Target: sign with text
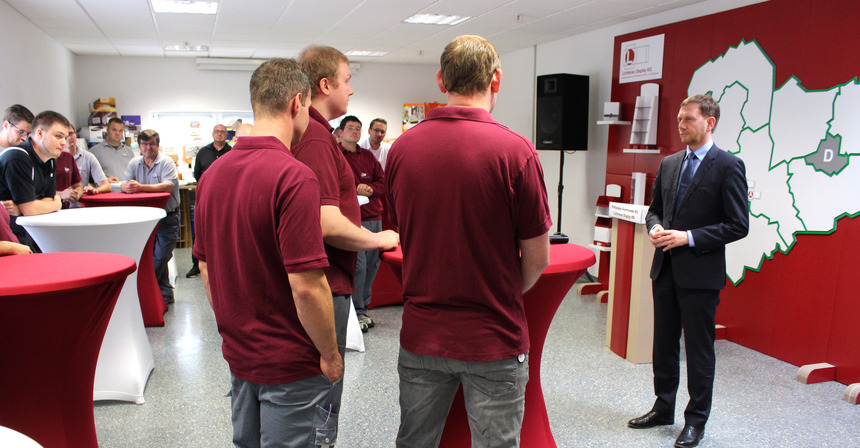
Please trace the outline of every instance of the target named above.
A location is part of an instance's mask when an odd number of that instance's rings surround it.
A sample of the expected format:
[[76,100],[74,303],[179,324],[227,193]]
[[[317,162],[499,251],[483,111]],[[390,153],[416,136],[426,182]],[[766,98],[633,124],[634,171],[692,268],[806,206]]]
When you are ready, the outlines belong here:
[[653,36],[621,43],[619,83],[626,83],[657,79],[662,78],[663,57],[664,43],[664,34]]
[[644,224],[646,221],[646,217],[649,207],[644,205],[637,205],[625,203],[613,202],[609,202],[609,215],[610,217],[624,220],[639,224]]

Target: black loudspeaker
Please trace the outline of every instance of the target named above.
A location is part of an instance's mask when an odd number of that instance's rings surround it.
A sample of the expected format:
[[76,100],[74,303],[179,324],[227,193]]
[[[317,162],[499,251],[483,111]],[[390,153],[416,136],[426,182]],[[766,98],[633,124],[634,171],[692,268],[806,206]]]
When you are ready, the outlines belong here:
[[586,150],[588,146],[589,77],[584,75],[562,74],[553,74],[537,76],[536,148],[543,150]]

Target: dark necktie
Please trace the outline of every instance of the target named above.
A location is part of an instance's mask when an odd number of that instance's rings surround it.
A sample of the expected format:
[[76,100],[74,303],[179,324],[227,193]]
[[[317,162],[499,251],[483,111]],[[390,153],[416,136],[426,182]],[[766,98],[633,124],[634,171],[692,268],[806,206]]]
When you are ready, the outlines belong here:
[[677,209],[692,179],[694,172],[694,165],[697,160],[695,154],[691,152],[686,156],[686,165],[680,176],[680,182],[678,188],[675,207]]

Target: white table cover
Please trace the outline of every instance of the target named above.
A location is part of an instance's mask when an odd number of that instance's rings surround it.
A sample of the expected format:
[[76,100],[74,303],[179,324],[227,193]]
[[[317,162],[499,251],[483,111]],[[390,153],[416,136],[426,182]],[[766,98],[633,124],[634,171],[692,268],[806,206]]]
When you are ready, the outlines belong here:
[[[141,254],[157,222],[166,216],[165,210],[151,207],[92,207],[62,210],[55,213],[17,218],[17,222],[24,227],[44,252],[98,252],[125,255],[135,260],[139,265]],[[145,402],[143,393],[150,373],[154,367],[153,355],[144,327],[137,290],[137,270],[125,282],[107,328],[100,352],[95,376],[93,400],[115,400],[130,401],[141,405]],[[74,269],[74,266],[56,266],[55,269]]]

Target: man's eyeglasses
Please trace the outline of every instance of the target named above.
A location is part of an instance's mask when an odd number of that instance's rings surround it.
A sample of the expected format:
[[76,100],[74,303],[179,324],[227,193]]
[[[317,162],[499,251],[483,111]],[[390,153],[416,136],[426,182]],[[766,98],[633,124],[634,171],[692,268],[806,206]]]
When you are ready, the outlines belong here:
[[216,133],[221,134],[221,133],[225,134],[228,132],[225,130],[214,130],[213,133]]
[[30,134],[30,132],[25,131],[19,128],[15,125],[10,123],[11,126],[16,129],[20,137],[27,138]]

